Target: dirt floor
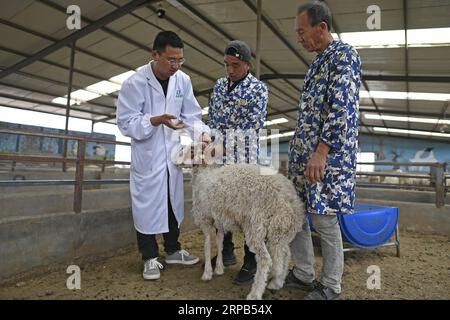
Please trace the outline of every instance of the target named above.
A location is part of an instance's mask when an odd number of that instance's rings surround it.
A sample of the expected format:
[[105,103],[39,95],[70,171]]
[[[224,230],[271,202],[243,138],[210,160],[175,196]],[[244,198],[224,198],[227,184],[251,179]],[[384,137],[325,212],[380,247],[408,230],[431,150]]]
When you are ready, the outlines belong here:
[[[66,281],[69,276],[66,272],[67,265],[53,268],[45,274],[21,276],[0,285],[0,299],[166,299],[189,300],[195,299],[206,300],[216,299],[225,300],[244,299],[251,286],[237,286],[231,283],[240,267],[240,263],[226,268],[225,275],[216,276],[209,282],[200,281],[202,271],[201,262],[193,266],[165,265],[160,279],[155,281],[143,281],[141,274],[142,264],[135,248],[129,248],[111,258],[107,258],[100,261],[74,261],[81,267],[81,290],[67,290]],[[396,257],[395,247],[385,247],[374,250],[357,251],[345,253],[345,266],[342,299],[450,299],[450,241],[448,237],[427,235],[420,235],[404,232],[401,235],[401,258]],[[203,235],[198,231],[182,234],[181,239],[182,246],[192,253],[203,257]],[[302,299],[306,293],[293,289],[283,289],[276,292],[265,291],[264,299]],[[380,266],[381,275],[381,288],[372,290],[367,289],[367,280],[370,275],[366,269],[372,265]],[[239,259],[243,254],[243,240],[241,235],[235,234],[235,243]],[[318,252],[316,262],[316,269],[319,274],[321,266],[321,258]]]

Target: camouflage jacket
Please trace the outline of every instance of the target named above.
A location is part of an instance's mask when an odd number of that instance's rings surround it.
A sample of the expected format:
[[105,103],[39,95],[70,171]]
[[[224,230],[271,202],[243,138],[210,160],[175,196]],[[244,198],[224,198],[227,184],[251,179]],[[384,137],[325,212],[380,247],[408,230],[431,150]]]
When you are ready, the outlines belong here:
[[[235,88],[228,93],[228,78],[224,77],[217,80],[209,104],[208,126],[213,130],[212,135],[216,129],[222,136],[228,156],[231,152],[236,156],[234,161],[239,162],[243,161],[251,163],[257,163],[259,152],[259,140],[258,135],[263,127],[267,112],[268,94],[267,86],[262,82],[249,73],[244,79],[239,82]],[[229,129],[242,131],[242,135],[237,137],[237,141],[231,147],[230,153],[230,144],[227,144],[227,133],[230,133]],[[243,143],[244,139],[248,139],[245,145],[245,156],[243,148],[239,149],[241,154],[236,154],[237,150],[235,146]],[[256,139],[248,140],[250,129],[257,135]],[[231,158],[227,157],[227,161]]]
[[[355,196],[356,153],[357,155],[359,122],[358,118],[359,92],[361,81],[361,64],[359,56],[355,49],[339,40],[334,40],[325,50],[314,59],[304,80],[299,105],[299,113],[295,133],[289,145],[289,175],[293,177],[298,193],[305,203],[309,213],[322,214],[353,213]],[[317,183],[309,183],[305,177],[306,164],[321,140],[331,147],[327,159],[324,181]]]

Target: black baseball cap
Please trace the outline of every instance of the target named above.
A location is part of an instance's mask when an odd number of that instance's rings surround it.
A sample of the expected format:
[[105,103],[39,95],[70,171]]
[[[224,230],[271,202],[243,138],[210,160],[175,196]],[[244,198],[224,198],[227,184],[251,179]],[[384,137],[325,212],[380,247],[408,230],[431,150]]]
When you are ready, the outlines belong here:
[[243,61],[250,61],[252,57],[250,48],[245,42],[238,40],[234,40],[230,42],[229,43],[225,50],[225,54],[228,55],[234,56],[238,58]]

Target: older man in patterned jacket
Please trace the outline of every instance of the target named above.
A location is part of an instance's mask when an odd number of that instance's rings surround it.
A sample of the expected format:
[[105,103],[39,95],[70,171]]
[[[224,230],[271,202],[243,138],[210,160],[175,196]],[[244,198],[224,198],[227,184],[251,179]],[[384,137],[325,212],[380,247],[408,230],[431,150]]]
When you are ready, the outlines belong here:
[[[257,163],[259,154],[259,137],[260,131],[263,127],[267,112],[268,92],[267,86],[250,73],[251,61],[251,50],[244,41],[234,40],[227,45],[224,56],[224,64],[228,75],[217,80],[209,104],[209,114],[208,125],[212,130],[211,134],[213,139],[220,135],[224,143],[227,164],[238,162]],[[245,253],[243,266],[234,280],[234,284],[246,284],[252,282],[256,269],[255,256],[245,244]],[[231,233],[227,233],[224,238],[223,247],[223,261],[225,266],[237,263],[234,253],[234,246]],[[214,266],[216,257],[211,261]]]
[[299,113],[295,133],[289,148],[289,174],[294,180],[298,193],[305,203],[315,229],[320,234],[323,265],[320,281],[315,281],[314,264],[314,254],[309,225],[305,223],[292,242],[291,249],[295,265],[287,277],[285,286],[311,291],[304,299],[339,299],[344,262],[342,239],[337,214],[353,214],[355,195],[356,156],[358,145],[358,104],[361,79],[361,64],[359,56],[355,49],[339,40],[334,40],[331,35],[331,12],[325,4],[319,1],[299,6],[296,19],[296,30],[299,43],[308,51],[318,54],[312,63],[304,80],[299,106]]

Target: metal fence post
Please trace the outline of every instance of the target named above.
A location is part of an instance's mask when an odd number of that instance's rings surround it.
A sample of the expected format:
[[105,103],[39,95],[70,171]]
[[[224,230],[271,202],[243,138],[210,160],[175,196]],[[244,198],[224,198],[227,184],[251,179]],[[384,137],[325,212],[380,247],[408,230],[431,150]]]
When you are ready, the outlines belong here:
[[[102,164],[102,167],[101,172],[104,173],[105,172],[105,168],[106,166],[105,162]],[[105,157],[104,155],[103,159],[105,161],[107,160],[107,155],[105,153]]]
[[[72,84],[73,78],[74,63],[75,55],[75,40],[72,42],[71,51],[70,66],[69,73],[68,94],[67,94],[65,122],[65,134],[68,134],[69,121],[70,113]],[[63,155],[64,159],[67,159],[67,150],[68,140],[64,139],[63,143],[64,143]],[[62,171],[66,173],[67,167],[67,163],[63,161]]]
[[436,207],[441,207],[445,205],[446,187],[445,170],[446,172],[446,163],[440,163],[436,165],[435,169],[435,179],[436,201]]
[[82,209],[82,194],[84,174],[84,166],[85,156],[86,142],[83,140],[78,140],[77,156],[75,176],[75,183],[74,198],[73,209],[75,213],[80,213]]

